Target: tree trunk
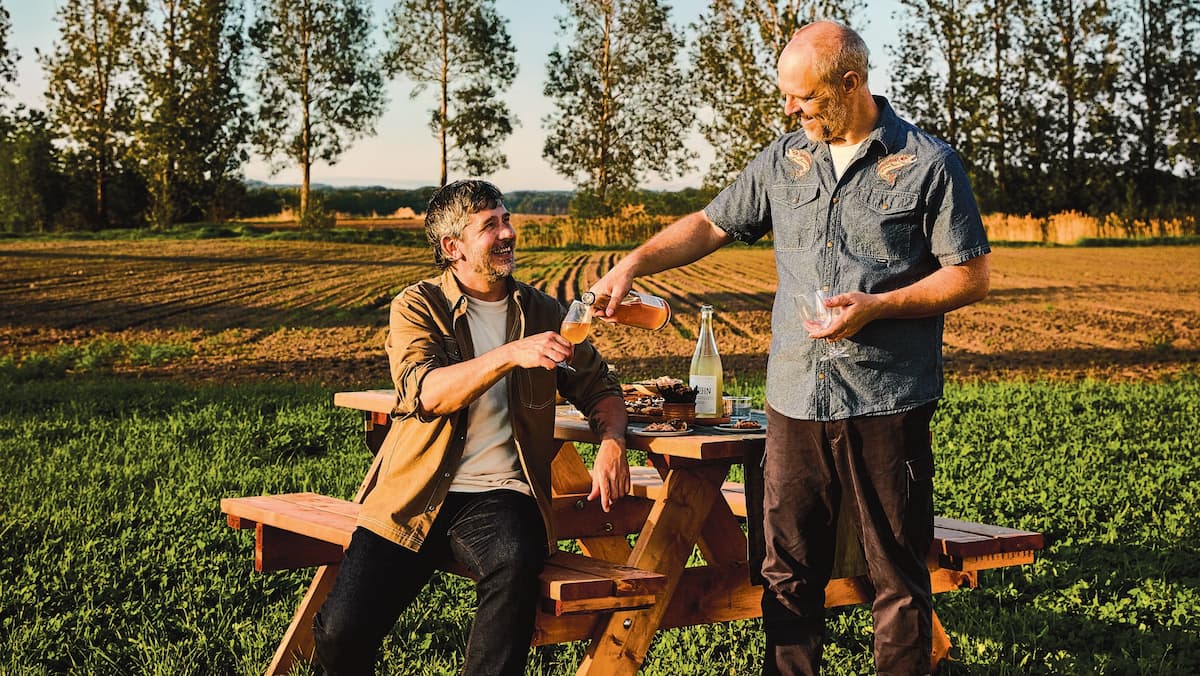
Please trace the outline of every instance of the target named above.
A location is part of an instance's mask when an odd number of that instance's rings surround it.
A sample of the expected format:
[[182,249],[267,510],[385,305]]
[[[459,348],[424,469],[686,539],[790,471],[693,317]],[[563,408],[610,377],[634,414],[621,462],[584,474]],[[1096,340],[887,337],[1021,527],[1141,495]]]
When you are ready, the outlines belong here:
[[603,0],[602,7],[604,14],[604,33],[603,37],[601,73],[602,83],[600,133],[597,145],[597,171],[596,175],[597,185],[597,197],[601,203],[606,204],[608,195],[608,181],[607,162],[609,127],[612,111],[611,40],[611,36],[614,8],[612,0]]
[[440,7],[441,28],[440,43],[441,50],[440,103],[439,138],[440,154],[440,173],[439,186],[446,186],[448,179],[448,156],[447,137],[448,115],[448,64],[449,60],[448,47],[448,27],[449,17],[447,5],[445,0],[441,0]]
[[299,208],[298,219],[301,224],[305,223],[309,208],[311,157],[311,115],[309,56],[311,45],[311,8],[306,4],[301,17],[301,71],[300,76],[302,125],[301,129],[300,160],[302,172],[302,180],[299,198]]

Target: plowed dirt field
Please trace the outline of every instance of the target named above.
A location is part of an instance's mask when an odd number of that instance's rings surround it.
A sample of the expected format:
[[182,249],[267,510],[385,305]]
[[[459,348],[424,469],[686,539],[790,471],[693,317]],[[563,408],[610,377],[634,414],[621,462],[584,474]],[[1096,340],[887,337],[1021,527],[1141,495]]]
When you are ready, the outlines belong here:
[[[200,380],[315,379],[342,387],[386,384],[388,368],[382,350],[389,300],[406,285],[434,273],[427,250],[384,246],[241,240],[78,242],[0,242],[0,357],[52,352],[58,345],[110,340],[131,344],[188,343],[194,355],[154,367],[120,366],[116,370]],[[948,315],[945,336],[946,367],[949,378],[1154,379],[1196,369],[1200,359],[1200,247],[1149,247],[1145,248],[1001,248],[993,254],[993,291],[986,301]],[[686,376],[701,302],[717,308],[716,333],[728,377],[764,371],[770,340],[770,312],[776,278],[772,251],[734,245],[693,265],[639,281],[643,289],[668,298],[676,312],[669,327],[657,333],[601,325],[592,333],[595,342],[625,378],[664,374]],[[518,276],[562,299],[574,298],[621,255],[608,252],[531,252],[520,254]]]

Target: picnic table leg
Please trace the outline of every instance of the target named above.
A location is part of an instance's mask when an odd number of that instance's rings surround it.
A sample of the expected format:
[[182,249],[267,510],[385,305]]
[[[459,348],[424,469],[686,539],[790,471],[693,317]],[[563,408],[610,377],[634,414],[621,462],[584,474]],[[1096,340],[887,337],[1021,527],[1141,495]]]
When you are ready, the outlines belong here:
[[[331,591],[339,569],[337,564],[319,567],[287,630],[278,647],[266,674],[272,676],[287,674],[298,661],[312,663],[315,650],[312,628],[313,619]],[[379,441],[373,446],[368,435],[368,444],[375,456],[352,502],[361,504],[375,486],[383,457],[378,451],[383,442]],[[391,430],[385,415],[381,421],[390,436]],[[369,419],[366,428],[368,434],[373,430]]]
[[331,590],[338,571],[338,565],[327,565],[319,568],[302,601],[298,607],[266,673],[267,676],[274,676],[287,674],[297,662],[312,663],[315,649],[312,629],[314,616]]
[[936,613],[932,612],[932,648],[931,671],[936,672],[941,662],[949,657],[949,653],[952,646],[951,642],[942,625]]
[[577,676],[633,676],[642,665],[651,642],[669,605],[687,561],[696,543],[702,526],[715,500],[719,499],[720,488],[729,466],[721,464],[671,470],[664,480],[663,494],[655,503],[627,564],[632,566],[661,573],[667,577],[667,584],[654,605],[647,610],[613,613],[600,620],[586,654],[577,672]]

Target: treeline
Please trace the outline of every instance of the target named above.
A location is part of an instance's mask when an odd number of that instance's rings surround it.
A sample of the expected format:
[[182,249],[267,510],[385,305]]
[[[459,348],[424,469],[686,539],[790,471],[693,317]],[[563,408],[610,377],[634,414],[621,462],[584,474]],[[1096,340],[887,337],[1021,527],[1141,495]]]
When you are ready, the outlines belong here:
[[[768,142],[796,125],[784,115],[775,83],[775,58],[796,28],[817,18],[833,18],[857,26],[885,23],[896,37],[889,45],[893,104],[903,115],[953,144],[965,160],[984,210],[1036,215],[1062,211],[1167,218],[1197,211],[1200,133],[1200,3],[1188,0],[902,0],[896,16],[882,16],[862,0],[712,0],[697,21],[685,28],[671,23],[670,3],[663,0],[570,0],[557,18],[560,43],[548,54],[543,93],[555,106],[543,120],[545,160],[576,187],[571,196],[535,192],[522,200],[525,213],[563,213],[584,217],[618,215],[626,205],[643,203],[647,213],[686,213],[725,184]],[[332,212],[389,213],[418,199],[404,191],[311,191],[312,163],[336,162],[348,146],[371,134],[384,108],[385,79],[403,77],[431,103],[428,125],[440,148],[441,182],[451,174],[487,175],[508,165],[501,146],[518,123],[505,99],[517,71],[507,19],[490,0],[396,0],[378,24],[368,0],[64,0],[58,5],[56,43],[36,56],[47,77],[44,110],[8,103],[18,57],[10,47],[11,21],[0,0],[0,229],[11,231],[167,224],[255,215],[274,194],[244,185],[242,171],[251,153],[300,170],[302,183],[288,199],[305,226],[329,225]],[[649,193],[638,189],[653,175],[667,181],[690,173],[699,154],[687,143],[696,128],[714,151],[703,187],[690,193]],[[373,43],[380,24],[384,44]]]
[[[334,188],[326,186],[312,186],[313,196],[328,211],[349,216],[385,216],[406,208],[419,215],[423,213],[429,200],[436,188],[432,186],[413,189],[394,189],[379,187],[355,188]],[[622,203],[641,205],[645,214],[652,216],[676,216],[702,209],[715,195],[715,190],[687,188],[677,191],[636,190],[620,196]],[[586,199],[579,199],[573,191],[513,191],[505,193],[505,206],[513,213],[541,215],[571,215],[591,218],[594,214],[580,215],[593,207]],[[230,195],[235,205],[231,218],[259,218],[277,215],[286,209],[294,209],[299,197],[299,188],[295,186],[256,185]]]

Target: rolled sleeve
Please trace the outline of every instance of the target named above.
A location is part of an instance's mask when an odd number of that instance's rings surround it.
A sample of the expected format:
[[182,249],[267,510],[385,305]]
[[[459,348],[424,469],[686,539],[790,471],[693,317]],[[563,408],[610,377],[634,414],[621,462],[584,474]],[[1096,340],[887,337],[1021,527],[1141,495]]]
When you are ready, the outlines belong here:
[[450,364],[458,351],[453,337],[444,333],[427,305],[414,298],[412,290],[407,290],[396,297],[391,304],[389,331],[385,346],[397,398],[391,415],[401,418],[416,415],[423,421],[428,422],[428,418],[420,416],[419,405],[421,389],[424,378],[434,369]]

